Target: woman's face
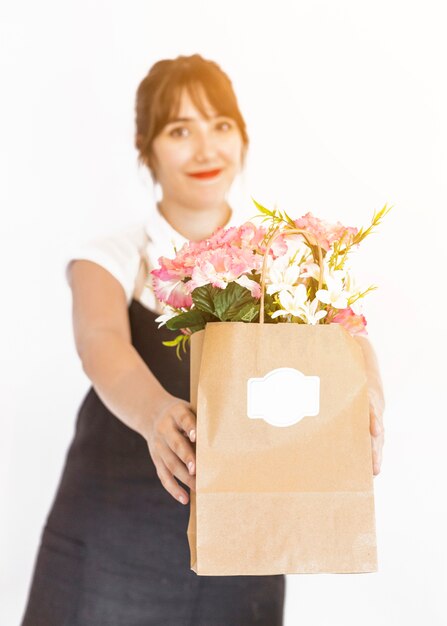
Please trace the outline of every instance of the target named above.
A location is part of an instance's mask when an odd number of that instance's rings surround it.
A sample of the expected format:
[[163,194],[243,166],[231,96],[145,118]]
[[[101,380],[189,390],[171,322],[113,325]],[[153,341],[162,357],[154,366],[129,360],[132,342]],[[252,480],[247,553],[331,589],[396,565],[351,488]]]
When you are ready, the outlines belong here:
[[176,119],[168,123],[153,141],[151,165],[163,191],[163,198],[189,206],[214,206],[223,202],[234,179],[241,169],[243,145],[241,133],[233,118],[217,115],[203,92],[204,109],[211,119],[206,119],[194,105],[187,91],[183,90],[180,101],[179,113]]

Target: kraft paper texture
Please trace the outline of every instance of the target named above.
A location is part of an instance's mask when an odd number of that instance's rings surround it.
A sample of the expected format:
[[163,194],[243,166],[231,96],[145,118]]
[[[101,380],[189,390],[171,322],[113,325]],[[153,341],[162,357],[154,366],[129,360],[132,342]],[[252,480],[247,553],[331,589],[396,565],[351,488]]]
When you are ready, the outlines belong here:
[[[199,575],[262,575],[304,573],[361,573],[377,571],[377,557],[371,445],[366,371],[362,350],[353,337],[339,324],[313,325],[288,323],[264,324],[237,322],[213,322],[191,336],[190,402],[197,416],[196,441],[196,492],[190,491],[190,517],[187,533],[191,556],[191,569]],[[262,378],[276,368],[294,368],[304,376],[319,377],[318,414],[305,416],[292,425],[282,427],[247,416],[247,381],[251,378]],[[299,401],[299,384],[291,395]]]

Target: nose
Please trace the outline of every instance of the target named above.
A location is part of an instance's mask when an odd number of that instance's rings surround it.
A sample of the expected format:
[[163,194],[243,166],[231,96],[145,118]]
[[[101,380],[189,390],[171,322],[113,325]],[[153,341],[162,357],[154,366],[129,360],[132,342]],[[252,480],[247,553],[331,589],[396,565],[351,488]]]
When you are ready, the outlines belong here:
[[217,149],[216,138],[212,133],[207,130],[202,130],[196,134],[195,153],[195,157],[196,161],[201,163],[214,160],[217,153]]

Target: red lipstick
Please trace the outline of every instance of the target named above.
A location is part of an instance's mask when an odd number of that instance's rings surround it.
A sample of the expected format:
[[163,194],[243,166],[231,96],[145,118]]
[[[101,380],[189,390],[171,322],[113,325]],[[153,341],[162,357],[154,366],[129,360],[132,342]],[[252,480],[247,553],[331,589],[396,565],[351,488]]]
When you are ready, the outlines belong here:
[[191,176],[195,178],[202,179],[212,178],[218,175],[222,170],[220,169],[213,169],[215,170],[210,170],[202,172],[192,173],[188,175]]

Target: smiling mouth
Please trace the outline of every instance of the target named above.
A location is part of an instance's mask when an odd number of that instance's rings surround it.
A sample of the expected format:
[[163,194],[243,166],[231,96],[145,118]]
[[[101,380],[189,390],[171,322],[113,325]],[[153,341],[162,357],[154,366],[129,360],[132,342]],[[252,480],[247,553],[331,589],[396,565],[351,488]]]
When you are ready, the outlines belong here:
[[201,172],[188,174],[190,176],[194,178],[201,179],[208,179],[216,177],[223,170],[221,169],[213,169],[215,170],[210,170],[205,172]]

